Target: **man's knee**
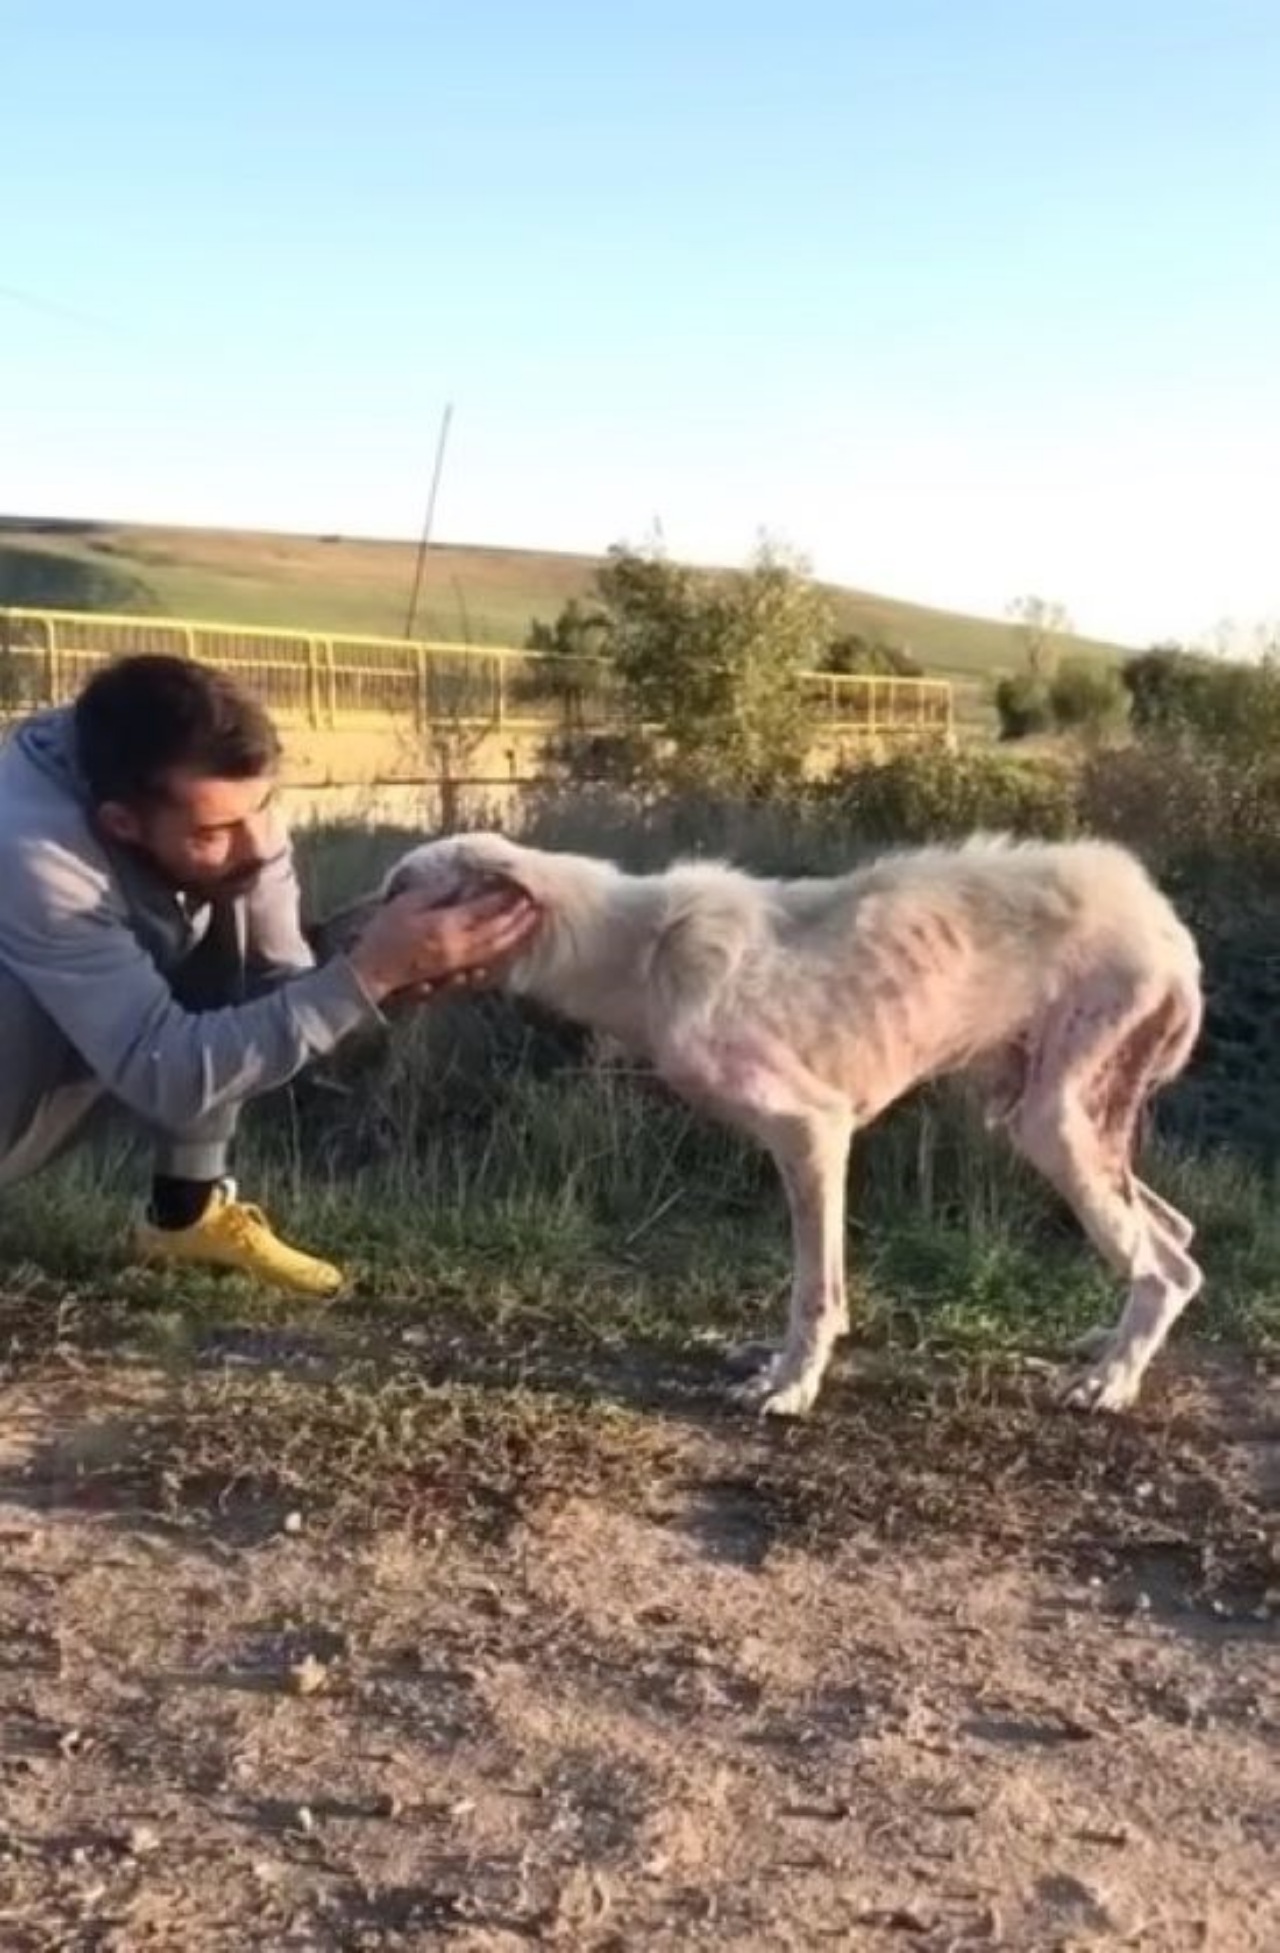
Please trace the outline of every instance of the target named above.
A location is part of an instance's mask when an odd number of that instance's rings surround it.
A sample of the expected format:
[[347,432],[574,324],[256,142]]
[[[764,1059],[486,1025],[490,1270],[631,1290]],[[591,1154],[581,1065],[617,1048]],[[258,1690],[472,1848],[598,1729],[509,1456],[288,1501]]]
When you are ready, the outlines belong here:
[[48,1163],[74,1137],[102,1095],[99,1083],[52,1019],[40,1007],[30,990],[7,971],[0,968],[0,1184],[12,1183]]

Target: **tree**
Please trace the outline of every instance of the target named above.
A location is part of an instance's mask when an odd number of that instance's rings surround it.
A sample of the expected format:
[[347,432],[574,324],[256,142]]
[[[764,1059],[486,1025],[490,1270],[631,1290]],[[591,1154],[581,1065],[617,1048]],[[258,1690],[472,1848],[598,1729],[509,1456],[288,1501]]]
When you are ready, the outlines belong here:
[[1056,668],[1060,638],[1072,629],[1070,616],[1062,605],[1035,595],[1025,595],[1015,600],[1008,611],[1023,652],[1026,668],[1033,676],[1049,680]]
[[596,578],[598,595],[609,620],[609,637],[615,669],[638,720],[654,730],[653,769],[672,783],[756,794],[794,783],[802,776],[813,733],[801,675],[818,667],[834,632],[831,601],[796,562],[790,562],[766,543],[743,571],[705,572],[671,562],[661,553],[615,548]]
[[609,654],[610,620],[607,612],[598,605],[589,604],[577,596],[568,599],[554,622],[550,624],[538,619],[532,620],[525,641],[525,648],[536,653],[563,656],[598,658]]

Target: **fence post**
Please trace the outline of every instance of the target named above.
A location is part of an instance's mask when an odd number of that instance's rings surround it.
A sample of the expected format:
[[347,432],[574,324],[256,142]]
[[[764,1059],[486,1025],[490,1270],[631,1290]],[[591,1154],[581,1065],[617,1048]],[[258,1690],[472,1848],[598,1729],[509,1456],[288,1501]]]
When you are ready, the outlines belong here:
[[333,728],[336,722],[336,680],[331,639],[325,638],[318,641],[321,650],[325,682],[324,686],[323,713],[329,728]]
[[494,718],[497,727],[501,728],[505,724],[506,710],[506,699],[505,695],[507,660],[503,654],[496,654],[494,660],[495,667],[494,680]]
[[419,641],[414,644],[415,664],[415,718],[418,732],[424,736],[429,726],[428,669],[428,656],[426,644]]
[[42,620],[45,628],[46,646],[46,682],[49,704],[59,704],[59,679],[58,648],[55,619],[51,613],[45,613]]
[[318,730],[320,726],[321,712],[319,658],[317,639],[308,635],[307,642],[307,666],[308,716],[311,729]]

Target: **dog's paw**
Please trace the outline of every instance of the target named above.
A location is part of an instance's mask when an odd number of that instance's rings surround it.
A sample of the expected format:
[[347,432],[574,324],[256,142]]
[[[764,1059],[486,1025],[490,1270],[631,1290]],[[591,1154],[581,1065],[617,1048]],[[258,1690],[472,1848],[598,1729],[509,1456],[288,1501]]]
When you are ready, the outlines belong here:
[[803,1377],[789,1384],[774,1390],[762,1401],[761,1409],[764,1415],[781,1418],[799,1418],[807,1415],[812,1408],[818,1395],[820,1384],[820,1379]]
[[1141,1372],[1121,1358],[1109,1354],[1077,1375],[1067,1379],[1061,1393],[1061,1400],[1066,1408],[1093,1413],[1101,1412],[1114,1413],[1125,1411],[1137,1402],[1141,1385]]
[[731,1401],[744,1408],[758,1411],[761,1415],[784,1418],[802,1417],[810,1411],[818,1395],[821,1379],[816,1376],[802,1375],[789,1381],[779,1382],[774,1365],[733,1387],[730,1393]]
[[775,1386],[773,1374],[776,1357],[762,1368],[755,1371],[730,1386],[727,1393],[730,1402],[742,1408],[755,1410],[761,1408]]

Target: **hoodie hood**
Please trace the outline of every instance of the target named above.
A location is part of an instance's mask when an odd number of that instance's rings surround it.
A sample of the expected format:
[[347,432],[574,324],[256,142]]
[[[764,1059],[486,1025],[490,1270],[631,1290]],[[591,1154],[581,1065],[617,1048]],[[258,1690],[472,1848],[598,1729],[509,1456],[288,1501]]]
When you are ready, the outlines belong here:
[[10,746],[29,764],[65,794],[87,809],[91,801],[77,758],[73,707],[59,706],[38,711],[13,730]]

